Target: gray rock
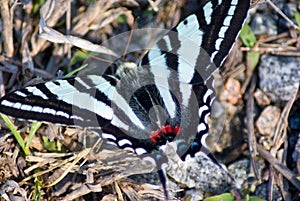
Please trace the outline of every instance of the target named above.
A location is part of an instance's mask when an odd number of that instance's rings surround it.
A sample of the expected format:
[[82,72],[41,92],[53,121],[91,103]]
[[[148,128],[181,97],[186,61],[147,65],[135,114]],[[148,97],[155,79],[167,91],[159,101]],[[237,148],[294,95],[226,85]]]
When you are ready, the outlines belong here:
[[174,181],[178,182],[182,186],[206,192],[210,192],[214,194],[220,194],[228,191],[231,187],[230,181],[225,171],[222,169],[204,154],[202,152],[198,152],[195,157],[187,157],[185,161],[181,161],[179,157],[175,154],[172,154],[173,151],[170,151],[170,146],[166,146],[167,151],[165,151],[169,160],[169,164],[167,170],[168,174]]
[[255,14],[252,21],[251,25],[251,29],[252,29],[255,35],[267,34],[270,35],[276,35],[277,33],[277,28],[275,19],[273,19],[273,16],[268,14],[266,12],[261,14],[259,13]]
[[259,68],[260,88],[269,96],[272,101],[276,102],[283,101],[287,101],[291,99],[293,95],[297,91],[300,78],[300,58],[296,57],[273,56],[269,55],[263,55],[261,58],[261,62]]
[[[267,200],[269,200],[268,194],[269,188],[268,183],[264,183],[260,185],[259,185],[256,190],[255,192],[255,196],[257,196],[262,199]],[[273,185],[273,191],[272,189],[273,194],[272,197],[273,195],[272,201],[280,201],[284,200],[282,196],[282,194],[278,186],[277,185]]]

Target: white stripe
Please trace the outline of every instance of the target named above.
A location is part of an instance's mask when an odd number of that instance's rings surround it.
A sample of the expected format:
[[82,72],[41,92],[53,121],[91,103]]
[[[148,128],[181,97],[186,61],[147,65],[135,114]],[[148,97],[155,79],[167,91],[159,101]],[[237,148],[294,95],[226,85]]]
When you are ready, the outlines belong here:
[[23,110],[27,111],[31,111],[32,107],[33,106],[27,105],[22,105],[20,109]]
[[[92,81],[96,88],[107,96],[109,100],[110,100],[120,108],[131,120],[135,125],[142,129],[144,129],[145,128],[141,121],[140,120],[132,110],[132,109],[127,102],[117,91],[115,87],[111,85],[108,81],[103,78],[103,77],[95,75],[90,75],[89,77]],[[112,110],[110,111],[113,112],[112,108],[110,106],[106,106],[108,107]],[[99,111],[100,112],[101,111],[97,110],[95,111]],[[112,117],[109,118],[113,118],[113,115]],[[128,130],[125,128],[124,128],[124,129]],[[96,101],[99,102],[101,101]]]
[[141,155],[147,153],[147,151],[145,149],[141,148],[136,148],[135,151],[137,155]]
[[[75,80],[81,85],[88,89],[91,88],[91,87],[84,82],[80,77],[75,77]],[[76,83],[75,81],[75,85],[76,87]],[[89,77],[89,76],[88,75],[88,77]]]
[[109,139],[115,141],[117,140],[115,136],[111,134],[106,133],[102,133],[102,137],[109,140]]
[[[168,76],[170,73],[168,67],[166,63],[166,60],[164,55],[161,55],[159,56],[154,59],[149,61],[149,65],[152,67],[150,69],[153,74],[159,76],[164,75]],[[167,73],[165,74],[162,73]]]
[[197,132],[200,132],[206,130],[206,125],[204,123],[200,123],[202,124],[199,124],[197,128]]
[[127,131],[129,130],[129,126],[122,121],[115,115],[114,115],[112,120],[111,123],[117,127],[118,127]]
[[218,36],[221,38],[225,38],[225,34],[228,29],[228,26],[222,26],[221,28]]
[[204,13],[205,19],[207,24],[210,24],[211,22],[211,16],[213,11],[212,7],[212,3],[210,2],[209,2],[202,8],[204,9]]
[[229,15],[233,16],[235,12],[236,8],[236,6],[231,6],[228,11],[228,15]]
[[208,98],[213,92],[211,89],[208,89],[206,93],[204,94],[203,98],[203,102],[206,103]]
[[219,51],[214,51],[211,55],[211,62],[214,62],[214,58],[215,56],[218,52]]
[[207,125],[208,121],[208,117],[210,116],[210,112],[208,113],[204,116],[204,121]]
[[[170,89],[169,85],[169,81],[170,80],[166,79],[170,77],[170,71],[167,66],[166,63],[157,64],[150,62],[150,70],[151,72],[154,76],[154,80],[155,84],[161,95],[163,99],[168,112],[171,118],[175,118],[176,116],[176,107],[175,103],[172,98],[171,94],[169,90]],[[165,61],[164,57],[163,59],[159,60],[162,62]],[[160,77],[163,75],[163,78]]]
[[[185,83],[189,83],[192,79],[194,75],[195,71],[196,60],[194,61],[193,61],[194,59],[191,60],[191,58],[187,58],[189,53],[190,50],[188,50],[186,49],[186,52],[183,51],[185,51],[184,48],[187,48],[189,47],[185,46],[184,47],[180,47],[180,49],[178,49],[178,62],[179,66],[178,67],[179,81]],[[197,49],[194,51],[198,51],[198,47],[197,46],[196,48],[194,43],[191,44],[190,47]],[[188,41],[185,41],[185,43],[187,42],[188,44]],[[199,53],[199,51],[197,55],[198,57]],[[190,62],[194,62],[193,64]],[[199,50],[200,52],[200,47]],[[180,55],[183,54],[185,55]],[[195,54],[194,56],[196,56]]]
[[211,98],[210,105],[210,107],[213,103],[216,97],[214,96],[215,97]]
[[[209,148],[208,147],[206,143],[206,139],[208,135],[207,133],[205,134],[201,137],[201,143],[205,148]],[[206,155],[206,154],[205,153],[205,155]]]
[[187,21],[187,25],[182,22],[180,23],[177,28],[178,32],[178,38],[181,44],[180,48],[178,50],[177,55],[179,55],[178,61],[179,65],[178,68],[178,72],[180,76],[179,81],[183,82],[188,83],[192,80],[194,73],[196,64],[199,54],[201,47],[203,34],[204,34],[199,28],[199,24],[196,15],[192,15],[188,17],[187,17],[185,21]]
[[44,108],[43,110],[43,114],[44,113],[55,115],[56,111],[54,109],[48,108]]
[[70,117],[68,114],[62,111],[57,111],[56,114],[58,116],[62,116],[68,118]]
[[189,106],[189,104],[188,106],[189,102],[192,92],[192,85],[187,84],[183,83],[180,83],[179,88],[180,86],[180,91],[182,95],[182,104],[187,107]]
[[121,147],[125,145],[132,145],[132,144],[129,140],[125,139],[120,140],[118,141],[118,145]]
[[37,106],[33,106],[31,111],[39,113],[42,113],[43,109],[42,107]]
[[3,100],[1,103],[1,105],[8,107],[13,107],[14,103],[11,102],[6,100]]
[[150,62],[156,59],[160,56],[161,56],[161,51],[157,46],[157,44],[156,44],[152,47],[151,47],[150,51],[148,53],[148,61]]
[[27,97],[27,95],[20,91],[15,91],[14,93],[19,96],[23,97]]
[[73,119],[83,121],[85,120],[81,117],[76,115],[73,115],[69,117],[71,118],[69,119]]
[[179,23],[176,29],[177,29],[178,33],[179,34],[183,36],[192,36],[195,32],[195,31],[199,30],[199,25],[198,20],[195,14],[188,16],[185,20]]
[[223,25],[226,26],[230,26],[230,22],[232,18],[232,16],[226,16],[226,17],[223,22]]
[[16,103],[12,106],[17,109],[20,109],[21,105],[21,103],[17,103],[19,102]]
[[45,85],[48,89],[52,93],[58,96],[58,99],[70,104],[74,105],[80,108],[89,110],[90,111],[96,113],[102,117],[106,119],[111,120],[113,115],[113,112],[111,107],[100,101],[99,101],[92,96],[93,94],[86,93],[80,92],[73,86],[69,84],[66,80],[61,80],[59,81],[60,85],[59,86],[53,83],[54,82],[49,82],[45,83]]
[[223,40],[223,38],[218,38],[215,43],[215,48],[216,50],[220,50],[220,47]]
[[167,48],[167,50],[161,49],[164,51],[170,51],[174,48],[171,46],[171,42],[170,39],[168,35],[164,36],[163,38],[166,44]]
[[231,5],[237,5],[238,4],[238,0],[232,0],[231,3]]
[[209,110],[208,106],[206,105],[204,105],[200,107],[198,113],[199,117],[201,117],[203,112],[204,111]]
[[165,82],[166,81],[167,86],[165,85],[161,85],[164,83],[157,83],[157,80],[156,82],[156,86],[158,89],[160,93],[161,97],[162,97],[165,104],[165,106],[171,118],[175,118],[176,116],[176,105],[169,90],[166,89],[169,89],[164,87],[168,87],[168,81],[166,78]]
[[27,92],[29,92],[36,96],[40,97],[46,100],[49,98],[44,94],[44,93],[34,86],[30,86],[25,88],[29,91]]

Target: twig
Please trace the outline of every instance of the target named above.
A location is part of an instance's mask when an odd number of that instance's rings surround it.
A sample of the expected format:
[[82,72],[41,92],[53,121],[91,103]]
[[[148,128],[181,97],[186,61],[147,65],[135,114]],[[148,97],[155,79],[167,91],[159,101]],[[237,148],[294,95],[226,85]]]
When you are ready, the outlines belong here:
[[266,43],[280,39],[285,38],[289,36],[289,33],[287,32],[283,32],[283,33],[276,35],[272,35],[267,37],[263,39],[259,39],[258,42],[261,43]]
[[[71,23],[71,1],[69,1],[68,4],[66,14],[66,35],[70,35]],[[71,45],[68,43],[64,44],[66,45],[67,53],[67,57],[69,61],[71,60]],[[68,61],[67,69],[68,67],[68,72],[72,71],[71,70],[70,61],[69,63]]]
[[14,53],[13,38],[13,19],[10,10],[10,1],[8,0],[1,0],[0,3],[1,16],[2,20],[3,27],[2,31],[4,44],[4,51],[7,57],[12,58]]
[[266,160],[279,172],[288,180],[299,190],[300,190],[300,182],[297,178],[297,175],[295,174],[290,170],[283,164],[280,162],[267,151],[265,150],[264,149],[261,145],[257,144],[257,148],[258,152],[262,155],[262,157]]
[[[287,122],[288,117],[293,104],[297,96],[298,91],[299,87],[299,83],[298,82],[297,90],[295,90],[295,92],[293,96],[288,102],[284,108],[281,114],[280,119],[275,131],[273,141],[273,146],[271,150],[271,153],[275,153],[281,146],[283,143],[286,136],[284,134],[283,130],[286,129],[288,123]],[[282,134],[282,135],[279,134],[283,133]]]
[[3,78],[3,74],[1,70],[0,72],[0,97],[4,96],[5,94],[5,90]]
[[299,30],[299,27],[293,23],[294,22],[290,20],[277,6],[270,0],[266,0],[271,7],[286,20],[294,29]]
[[257,155],[256,140],[255,134],[254,131],[254,119],[253,115],[254,111],[254,105],[253,94],[255,89],[257,78],[254,74],[252,77],[252,79],[251,84],[248,95],[247,106],[247,124],[249,149],[251,157],[251,162],[256,178],[260,180],[260,175],[257,167],[255,163],[254,164],[254,159],[255,159]]
[[129,38],[127,42],[126,46],[123,53],[122,60],[124,60],[128,50],[130,43],[132,39],[133,32],[136,25],[137,20],[138,19],[134,20],[134,22],[130,32]]
[[274,176],[274,172],[272,167],[269,167],[270,177],[269,175],[268,190],[268,200],[273,200],[273,192],[274,180],[275,180]]

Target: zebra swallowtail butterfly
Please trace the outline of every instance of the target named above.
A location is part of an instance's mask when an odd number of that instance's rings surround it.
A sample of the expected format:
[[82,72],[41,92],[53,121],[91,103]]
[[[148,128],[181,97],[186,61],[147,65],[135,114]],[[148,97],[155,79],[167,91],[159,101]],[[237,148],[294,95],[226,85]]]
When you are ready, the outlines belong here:
[[[212,74],[215,69],[220,66],[228,54],[245,20],[251,0],[210,0],[205,3],[196,11],[181,22],[155,44],[141,60],[137,69],[125,74],[103,75],[104,76],[90,75],[47,82],[27,87],[13,92],[0,99],[0,112],[9,115],[19,118],[69,125],[94,128],[100,128],[102,137],[122,148],[130,149],[140,156],[148,159],[160,170],[166,159],[159,149],[168,142],[176,142],[177,151],[184,161],[186,155],[194,156],[198,151],[203,151],[217,163],[213,156],[205,148],[204,138],[208,131],[207,117],[210,113],[210,109],[214,94],[212,87]],[[165,181],[162,177],[162,182],[165,189]]]

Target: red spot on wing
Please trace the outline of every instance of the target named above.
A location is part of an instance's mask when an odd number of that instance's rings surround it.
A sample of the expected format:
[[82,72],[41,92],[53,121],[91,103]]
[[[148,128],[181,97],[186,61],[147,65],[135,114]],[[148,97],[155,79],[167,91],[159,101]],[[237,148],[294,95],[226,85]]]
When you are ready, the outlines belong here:
[[170,125],[166,125],[168,126],[162,126],[162,129],[161,129],[164,134],[174,134],[175,136],[179,134],[180,130],[180,126],[179,125],[174,128]]
[[180,125],[173,127],[170,125],[165,125],[167,126],[162,126],[162,128],[151,132],[151,136],[149,138],[151,142],[155,143],[159,143],[160,140],[162,140],[162,138],[166,139],[166,140],[170,138],[170,135],[173,139],[174,138],[180,133]]
[[153,131],[151,132],[151,136],[149,138],[153,143],[157,143],[158,141],[162,136],[162,134],[160,130],[158,129],[157,131]]

